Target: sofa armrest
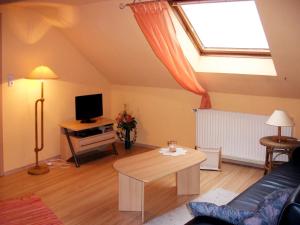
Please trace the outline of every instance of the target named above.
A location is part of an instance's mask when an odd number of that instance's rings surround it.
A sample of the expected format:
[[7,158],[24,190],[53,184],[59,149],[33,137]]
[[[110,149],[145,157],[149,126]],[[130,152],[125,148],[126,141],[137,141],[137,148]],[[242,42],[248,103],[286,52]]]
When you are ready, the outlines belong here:
[[299,147],[295,149],[294,148],[292,156],[290,161],[291,161],[292,164],[296,166],[300,166],[300,147]]
[[281,216],[279,220],[279,221],[278,225],[292,225],[299,224],[300,218],[300,204],[298,203],[290,203],[289,205],[285,207],[284,211]]
[[282,211],[278,221],[278,225],[290,225],[299,224],[300,218],[300,184],[291,195],[285,204]]
[[198,216],[194,218],[184,225],[234,225],[232,224],[227,222],[219,219],[207,216]]

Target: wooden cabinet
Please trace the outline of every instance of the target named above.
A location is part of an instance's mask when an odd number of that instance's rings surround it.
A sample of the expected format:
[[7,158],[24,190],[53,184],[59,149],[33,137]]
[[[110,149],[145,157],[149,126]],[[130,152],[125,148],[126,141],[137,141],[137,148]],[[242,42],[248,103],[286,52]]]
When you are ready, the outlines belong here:
[[69,160],[73,155],[76,166],[79,167],[78,156],[83,153],[112,143],[113,147],[114,153],[117,154],[114,144],[116,140],[116,134],[113,128],[114,121],[110,119],[106,118],[98,118],[96,122],[92,123],[81,123],[78,121],[68,121],[60,124],[61,130],[61,156],[63,160]]

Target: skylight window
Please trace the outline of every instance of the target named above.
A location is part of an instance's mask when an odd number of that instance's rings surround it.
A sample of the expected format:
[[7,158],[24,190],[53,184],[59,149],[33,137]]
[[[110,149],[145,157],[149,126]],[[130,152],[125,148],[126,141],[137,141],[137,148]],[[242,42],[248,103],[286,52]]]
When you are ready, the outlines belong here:
[[254,0],[245,0],[243,1],[235,1],[227,2],[221,1],[217,2],[215,1],[211,2],[207,1],[201,2],[187,2],[181,1],[176,4],[178,11],[193,39],[196,43],[202,53],[207,54],[228,54],[251,55],[270,55],[269,47],[264,32]]

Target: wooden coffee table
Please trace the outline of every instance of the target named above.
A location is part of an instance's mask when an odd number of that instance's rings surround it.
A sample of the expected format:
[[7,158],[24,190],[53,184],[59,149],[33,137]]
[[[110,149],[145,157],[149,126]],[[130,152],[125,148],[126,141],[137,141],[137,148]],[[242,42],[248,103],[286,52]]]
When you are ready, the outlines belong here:
[[185,148],[188,152],[184,155],[176,156],[166,156],[159,153],[160,148],[148,152],[121,159],[115,162],[113,166],[119,172],[119,211],[142,211],[142,220],[144,223],[144,184],[153,181],[173,173],[176,173],[177,187],[177,195],[185,195],[200,194],[200,163],[204,161],[206,158],[205,154],[193,149]]

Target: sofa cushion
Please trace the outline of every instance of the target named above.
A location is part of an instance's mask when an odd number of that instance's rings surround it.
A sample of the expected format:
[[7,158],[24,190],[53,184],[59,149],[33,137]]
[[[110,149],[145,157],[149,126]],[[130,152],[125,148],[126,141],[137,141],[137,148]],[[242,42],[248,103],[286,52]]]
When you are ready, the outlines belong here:
[[248,211],[236,209],[226,205],[219,206],[215,204],[206,202],[191,202],[187,204],[187,207],[193,216],[209,216],[231,223],[237,225],[246,218],[254,215],[254,211]]
[[273,192],[267,196],[265,197],[264,201],[260,204],[258,209],[254,216],[247,218],[243,221],[242,225],[276,225],[282,209],[287,200],[291,194],[294,190],[295,189],[289,188],[287,189],[280,189]]
[[276,190],[280,189],[289,188],[296,188],[300,183],[300,167],[296,167],[291,163],[286,163],[272,170],[272,172],[265,176],[238,196],[229,203],[227,204],[235,208],[246,210],[257,210],[259,203],[263,201],[264,197]]
[[[263,201],[264,197],[272,192],[277,189],[288,188],[297,188],[300,183],[300,166],[295,166],[300,164],[300,147],[294,150],[291,162],[282,165],[272,170],[272,172],[265,176],[242,193],[230,202],[228,205],[235,208],[246,210],[257,210],[259,203]],[[295,202],[291,202],[287,207],[284,207],[284,214],[280,216],[279,222],[283,222],[279,225],[292,225],[297,224],[300,220],[300,194],[299,196],[299,200]],[[210,217],[204,216],[198,216],[189,221],[187,225],[219,225],[231,224],[224,221]]]

